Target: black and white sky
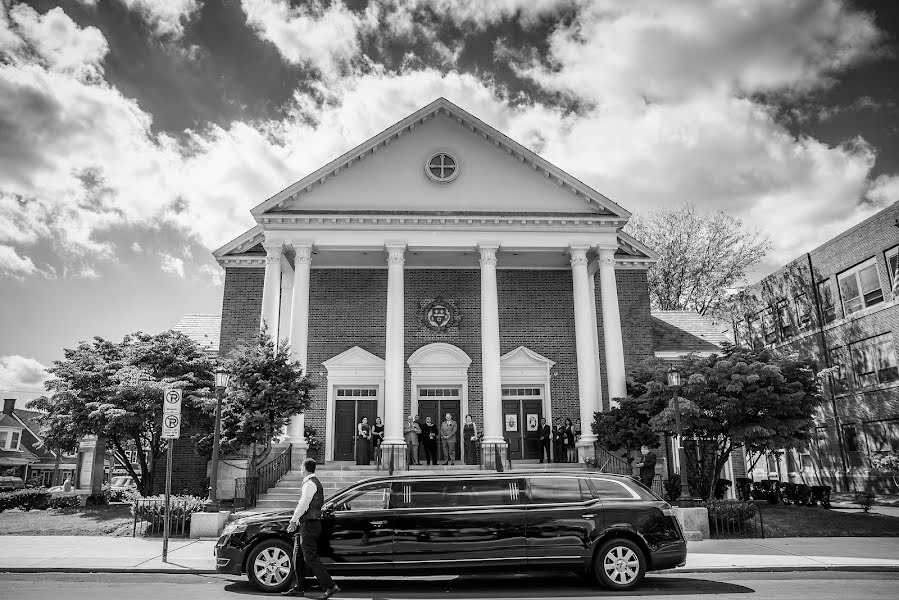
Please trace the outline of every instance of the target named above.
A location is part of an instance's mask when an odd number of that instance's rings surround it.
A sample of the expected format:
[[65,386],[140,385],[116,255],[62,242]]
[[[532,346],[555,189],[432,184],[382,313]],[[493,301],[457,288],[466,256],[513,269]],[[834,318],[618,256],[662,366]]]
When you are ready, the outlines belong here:
[[771,236],[775,248],[757,277],[899,199],[899,1],[823,0],[78,0],[17,2],[0,0],[0,394],[10,397],[40,389],[44,367],[81,339],[171,328],[184,313],[220,311],[222,274],[209,252],[253,225],[250,207],[439,96],[444,96],[548,159],[635,213],[691,200],[704,210],[721,209]]

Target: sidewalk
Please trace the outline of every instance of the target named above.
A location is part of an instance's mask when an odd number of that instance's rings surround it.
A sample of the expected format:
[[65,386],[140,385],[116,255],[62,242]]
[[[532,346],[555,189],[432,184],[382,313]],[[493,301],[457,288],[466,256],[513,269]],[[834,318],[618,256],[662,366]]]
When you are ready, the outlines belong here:
[[[0,572],[107,572],[166,573],[213,573],[215,564],[213,554],[215,542],[210,540],[171,540],[169,546],[169,563],[161,561],[162,541],[157,539],[74,536],[2,536],[0,547]],[[688,543],[688,563],[676,572],[836,570],[881,571],[899,571],[899,538],[781,538],[750,540],[707,540]]]

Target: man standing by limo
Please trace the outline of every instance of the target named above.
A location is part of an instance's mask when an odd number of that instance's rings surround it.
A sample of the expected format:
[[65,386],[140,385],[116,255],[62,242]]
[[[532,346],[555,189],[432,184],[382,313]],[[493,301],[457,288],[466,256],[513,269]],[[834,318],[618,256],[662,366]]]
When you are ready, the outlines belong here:
[[328,573],[322,563],[318,553],[318,540],[322,531],[321,517],[324,500],[323,486],[315,475],[316,463],[314,459],[308,458],[303,461],[301,472],[303,479],[300,498],[286,531],[294,535],[293,559],[294,567],[294,585],[281,594],[287,596],[304,596],[303,579],[304,565],[308,565],[325,594],[320,595],[318,600],[326,600],[340,590]]

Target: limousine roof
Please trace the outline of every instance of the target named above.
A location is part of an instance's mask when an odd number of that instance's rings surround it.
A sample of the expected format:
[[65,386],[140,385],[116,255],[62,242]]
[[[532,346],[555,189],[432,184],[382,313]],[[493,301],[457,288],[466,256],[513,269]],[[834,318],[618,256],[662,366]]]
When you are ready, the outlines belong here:
[[428,479],[441,478],[449,480],[474,478],[491,479],[518,477],[565,476],[588,476],[593,477],[597,476],[608,477],[620,480],[633,482],[635,479],[631,476],[590,471],[577,471],[565,469],[559,470],[535,471],[531,470],[514,470],[501,472],[491,471],[473,471],[433,473],[424,473],[407,471],[395,473],[394,475],[377,475],[360,481],[357,483],[391,480]]

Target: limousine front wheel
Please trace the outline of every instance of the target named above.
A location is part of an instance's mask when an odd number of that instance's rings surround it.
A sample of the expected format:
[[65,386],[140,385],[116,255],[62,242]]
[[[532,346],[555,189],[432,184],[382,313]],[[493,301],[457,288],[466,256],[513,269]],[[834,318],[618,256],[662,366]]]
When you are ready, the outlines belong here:
[[618,538],[604,543],[597,553],[594,559],[594,574],[598,581],[610,590],[623,591],[632,589],[638,585],[645,576],[646,568],[646,559],[641,549],[634,543],[628,540]]
[[258,588],[266,592],[280,592],[289,588],[292,583],[292,548],[286,541],[273,539],[263,541],[254,547],[251,551],[247,561],[246,569],[249,580]]

